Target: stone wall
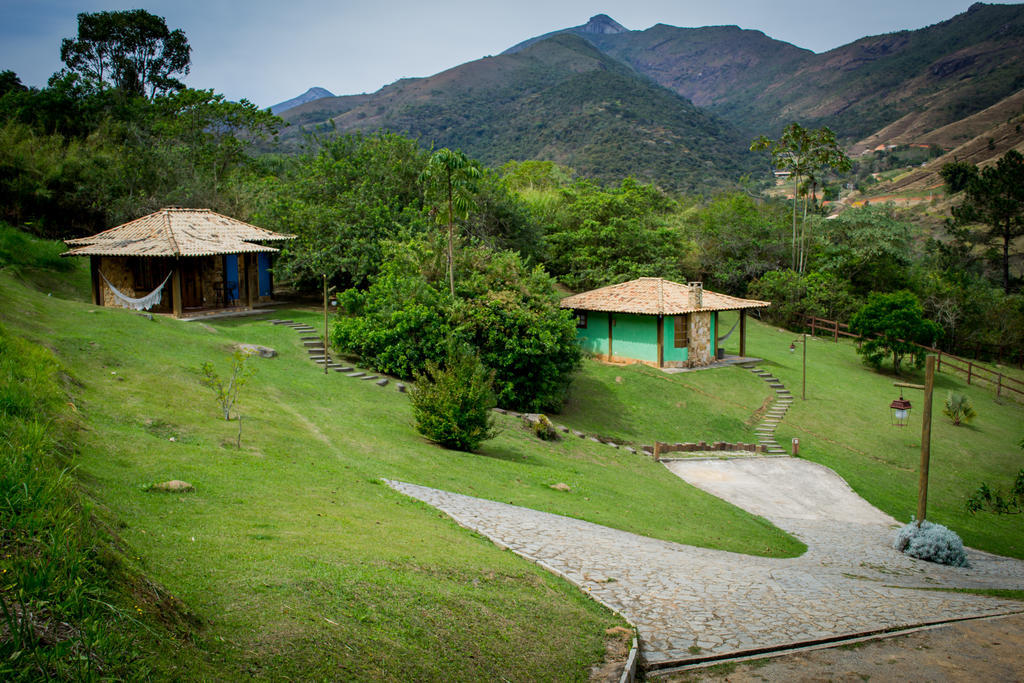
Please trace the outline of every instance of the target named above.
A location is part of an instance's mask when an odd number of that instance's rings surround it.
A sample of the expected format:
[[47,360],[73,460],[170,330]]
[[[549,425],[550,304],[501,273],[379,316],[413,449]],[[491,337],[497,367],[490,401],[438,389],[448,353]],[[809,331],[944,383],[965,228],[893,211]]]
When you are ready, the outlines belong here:
[[689,350],[687,364],[691,367],[699,367],[707,365],[712,361],[710,343],[711,312],[700,311],[689,314]]

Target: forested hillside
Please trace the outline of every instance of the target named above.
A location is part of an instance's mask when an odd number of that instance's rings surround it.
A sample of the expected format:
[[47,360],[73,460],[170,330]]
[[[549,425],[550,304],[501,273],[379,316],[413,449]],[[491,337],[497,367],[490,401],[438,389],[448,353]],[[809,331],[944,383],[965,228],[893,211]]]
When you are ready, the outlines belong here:
[[284,136],[287,141],[301,138],[301,127],[330,121],[330,126],[341,131],[374,131],[381,128],[419,139],[424,145],[458,147],[488,165],[498,165],[513,159],[544,159],[568,165],[584,175],[609,182],[629,175],[673,189],[691,191],[726,187],[761,165],[747,150],[747,139],[731,126],[653,82],[574,35],[559,35],[536,43],[519,52],[478,60],[427,78],[401,80],[371,95],[319,99],[281,113],[293,126]]

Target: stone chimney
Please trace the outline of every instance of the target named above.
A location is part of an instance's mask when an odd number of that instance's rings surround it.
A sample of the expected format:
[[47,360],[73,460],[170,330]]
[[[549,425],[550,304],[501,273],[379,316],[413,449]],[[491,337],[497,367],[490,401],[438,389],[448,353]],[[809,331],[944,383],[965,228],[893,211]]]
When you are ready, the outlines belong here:
[[703,287],[702,282],[697,281],[688,283],[690,298],[690,302],[691,306],[697,309],[703,309]]

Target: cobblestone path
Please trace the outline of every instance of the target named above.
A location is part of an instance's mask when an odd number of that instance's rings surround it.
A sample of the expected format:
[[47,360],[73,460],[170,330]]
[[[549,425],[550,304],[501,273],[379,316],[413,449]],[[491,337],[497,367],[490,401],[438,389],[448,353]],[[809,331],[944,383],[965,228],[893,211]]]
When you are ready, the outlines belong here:
[[713,493],[766,518],[805,542],[810,550],[799,558],[771,559],[687,546],[645,537],[562,516],[391,480],[391,487],[442,510],[460,524],[568,579],[637,625],[645,667],[882,630],[970,617],[1023,611],[1021,603],[974,595],[905,589],[901,587],[983,587],[1024,589],[1024,563],[970,550],[971,569],[947,568],[907,557],[890,548],[896,522],[858,498],[832,470],[800,460],[743,458],[732,460],[673,462],[668,465],[676,474]]

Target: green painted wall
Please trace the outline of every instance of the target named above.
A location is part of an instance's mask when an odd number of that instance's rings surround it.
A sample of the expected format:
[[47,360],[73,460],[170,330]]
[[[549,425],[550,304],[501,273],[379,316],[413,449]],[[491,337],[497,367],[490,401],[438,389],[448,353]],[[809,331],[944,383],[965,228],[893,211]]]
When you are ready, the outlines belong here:
[[665,363],[685,361],[688,359],[688,348],[675,348],[674,343],[674,334],[675,316],[665,316],[663,320],[664,347],[663,358]]
[[582,349],[590,353],[607,355],[608,351],[607,337],[608,333],[608,314],[599,312],[587,312],[587,328],[577,328],[577,339]]
[[613,317],[612,340],[612,356],[621,357],[653,362],[657,362],[657,317],[620,313],[614,313]]

